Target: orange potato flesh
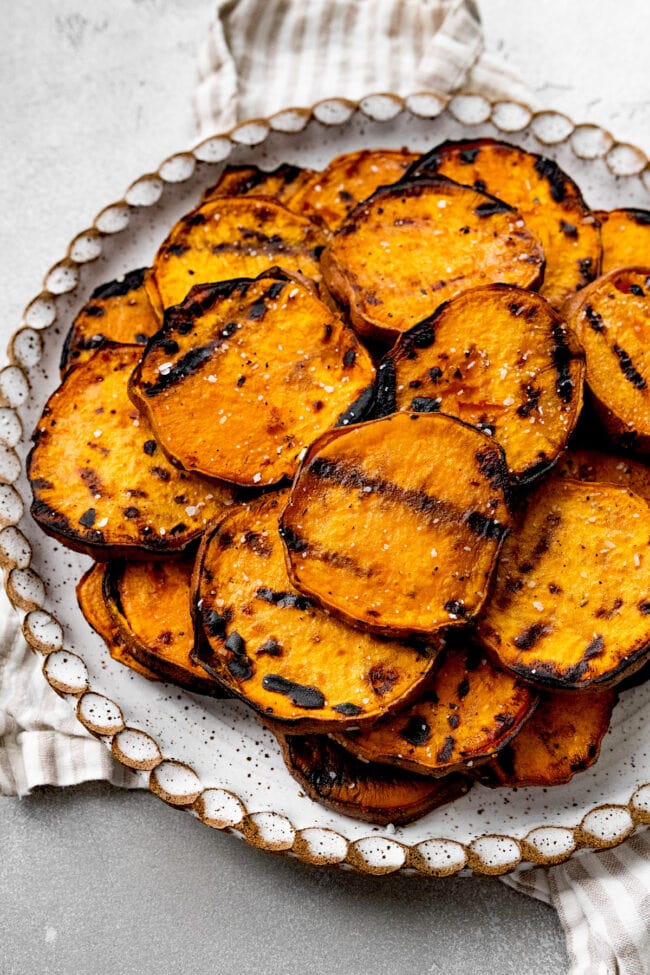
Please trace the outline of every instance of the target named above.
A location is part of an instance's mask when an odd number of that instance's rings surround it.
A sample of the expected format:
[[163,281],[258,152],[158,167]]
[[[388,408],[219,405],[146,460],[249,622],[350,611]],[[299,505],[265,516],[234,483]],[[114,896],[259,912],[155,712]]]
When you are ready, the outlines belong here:
[[438,628],[467,621],[480,610],[509,520],[505,494],[507,473],[501,449],[480,432],[442,414],[400,414],[326,434],[309,449],[295,482],[280,523],[293,583],[342,618],[382,634],[431,633]]
[[59,388],[50,396],[34,433],[35,444],[27,462],[33,495],[32,514],[41,527],[68,547],[85,552],[100,561],[118,557],[147,558],[177,555],[201,534],[207,523],[223,513],[234,497],[231,487],[175,468],[164,456],[147,421],[127,397],[127,382],[143,351],[138,346],[109,346],[98,350],[90,360],[69,370]]
[[593,765],[598,758],[602,740],[607,731],[616,698],[616,691],[565,691],[543,697],[536,711],[517,736],[499,752],[495,758],[477,769],[476,776],[486,785],[519,788],[533,786],[551,786],[566,783],[577,773]]
[[226,166],[217,183],[205,191],[202,198],[202,204],[222,196],[261,196],[270,197],[287,207],[303,185],[311,180],[315,173],[311,170],[288,164],[282,164],[273,171],[265,171],[255,166]]
[[395,764],[418,773],[438,776],[465,769],[486,760],[513,738],[534,709],[537,699],[535,693],[520,680],[509,673],[497,669],[486,659],[481,649],[472,647],[467,650],[456,648],[446,650],[439,667],[427,683],[427,687],[421,699],[396,716],[361,731],[339,734],[337,740],[356,755],[369,761]]
[[361,416],[363,399],[371,399],[374,370],[371,359],[350,328],[306,286],[278,272],[254,280],[242,279],[194,289],[183,304],[168,312],[163,329],[149,345],[130,385],[131,395],[147,415],[162,447],[185,468],[242,485],[263,486],[294,475],[302,449],[329,427]]
[[576,339],[545,300],[536,294],[498,284],[466,291],[400,337],[378,369],[378,407],[381,412],[408,411],[437,411],[456,416],[490,434],[504,448],[510,475],[521,484],[529,481],[551,466],[565,446],[582,408],[583,353]]
[[314,735],[302,736],[278,734],[287,769],[311,798],[351,817],[382,825],[390,824],[405,825],[432,810],[465,794],[469,788],[468,780],[460,776],[452,776],[436,779],[415,775],[393,767],[360,761],[327,737]]
[[650,509],[643,499],[619,486],[602,483],[589,484],[556,477],[545,482],[528,500],[502,550],[493,593],[478,624],[480,638],[502,665],[532,682],[561,689],[574,689],[612,685],[644,663],[650,649]]
[[417,159],[417,154],[404,150],[375,149],[371,150],[361,150],[341,155],[332,160],[322,172],[312,174],[311,178],[305,181],[290,203],[290,209],[314,219],[319,219],[332,231],[337,230],[359,202],[368,198],[379,186],[393,184],[403,177],[407,169]]
[[646,452],[650,450],[650,266],[615,270],[595,281],[584,290],[580,299],[569,306],[568,324],[577,334],[586,352],[586,380],[602,420],[610,435],[620,446]]
[[530,230],[541,242],[546,260],[544,280],[539,292],[555,307],[559,308],[568,296],[595,278],[600,272],[601,247],[598,221],[586,205],[578,187],[553,161],[508,144],[486,138],[482,139],[443,143],[425,155],[411,170],[428,177],[434,172],[496,196],[517,208]]
[[635,266],[648,263],[650,252],[650,210],[620,208],[610,211],[596,211],[594,215],[601,224],[602,259],[602,274],[620,267]]
[[103,581],[103,596],[111,618],[121,634],[131,654],[142,664],[158,674],[163,678],[195,692],[222,696],[222,686],[206,675],[205,671],[192,660],[190,654],[194,647],[194,633],[191,613],[190,588],[194,559],[177,561],[128,563],[123,562],[111,563],[105,567]]
[[571,449],[562,457],[554,471],[555,475],[577,480],[591,482],[606,482],[620,485],[635,493],[650,503],[650,467],[641,462],[625,457],[602,453],[598,451],[586,449]]
[[202,629],[206,645],[198,644],[195,659],[225,686],[262,714],[304,730],[328,730],[346,725],[365,723],[407,701],[433,666],[436,650],[431,647],[419,649],[352,630],[293,589],[288,577],[278,527],[278,517],[287,492],[246,509],[238,509],[203,540],[198,559],[194,584],[197,627]]
[[122,278],[100,286],[93,291],[90,299],[76,316],[64,342],[60,365],[62,374],[72,365],[88,360],[99,347],[105,345],[107,341],[122,344],[144,345],[161,325],[147,293],[145,282],[151,272],[146,267],[129,273]]
[[194,285],[228,280],[238,277],[255,277],[276,265],[286,271],[299,273],[315,281],[321,278],[319,257],[325,241],[320,230],[311,222],[269,199],[259,199],[252,197],[221,197],[204,204],[177,223],[159,249],[154,261],[154,278],[164,309],[180,303]]
[[543,252],[518,213],[502,202],[442,178],[434,178],[379,189],[369,200],[359,206],[332,239],[322,256],[323,277],[332,294],[349,309],[353,326],[361,333],[385,339],[394,338],[433,312],[443,302],[472,287],[495,282],[502,282],[528,288],[540,283],[543,267]]
[[106,643],[110,656],[118,662],[151,680],[160,680],[159,675],[136,659],[127,647],[125,641],[107,609],[103,593],[104,564],[94,563],[78,582],[76,589],[78,603],[84,617],[88,623]]

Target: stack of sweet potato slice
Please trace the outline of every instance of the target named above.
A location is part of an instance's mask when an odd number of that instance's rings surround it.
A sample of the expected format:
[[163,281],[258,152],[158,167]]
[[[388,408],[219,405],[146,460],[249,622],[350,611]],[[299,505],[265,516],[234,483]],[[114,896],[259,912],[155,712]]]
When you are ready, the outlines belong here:
[[[286,164],[269,173],[252,166],[228,168],[161,244],[152,265],[96,290],[70,327],[61,360],[62,382],[44,407],[29,460],[34,518],[48,534],[97,560],[78,584],[79,607],[116,659],[150,679],[170,680],[197,693],[238,696],[278,736],[288,768],[307,794],[352,816],[379,823],[405,823],[465,793],[473,781],[511,787],[563,783],[596,760],[620,684],[642,670],[650,651],[650,476],[643,460],[650,438],[650,269],[643,267],[645,211],[591,212],[574,182],[552,160],[487,139],[439,146],[427,153],[365,149],[336,158],[320,174]],[[612,450],[595,453],[589,443],[607,438]]]

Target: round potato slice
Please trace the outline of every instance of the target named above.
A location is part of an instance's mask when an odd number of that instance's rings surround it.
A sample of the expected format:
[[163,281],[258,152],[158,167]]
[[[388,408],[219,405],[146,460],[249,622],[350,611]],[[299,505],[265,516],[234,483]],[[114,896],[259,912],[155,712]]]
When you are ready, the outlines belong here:
[[629,458],[589,449],[570,449],[563,455],[554,471],[555,475],[581,481],[613,483],[627,488],[650,503],[650,467],[643,463]]
[[602,258],[602,273],[605,274],[614,269],[647,264],[650,253],[650,211],[642,209],[622,208],[609,211],[595,211],[594,215],[598,220],[601,226]]
[[69,367],[90,358],[97,349],[107,343],[144,345],[160,326],[160,321],[147,293],[146,282],[151,273],[147,267],[129,272],[122,278],[101,285],[92,292],[91,297],[76,316],[64,342],[60,363],[61,374],[65,373]]
[[381,188],[355,210],[331,240],[322,257],[323,276],[330,291],[349,310],[351,323],[362,334],[386,341],[396,337],[433,312],[443,302],[472,287],[499,281],[527,288],[540,284],[544,261],[542,249],[516,210],[496,199],[441,177],[409,182]]
[[433,666],[438,646],[415,647],[357,632],[330,616],[292,586],[287,575],[282,544],[278,532],[278,517],[287,492],[237,511],[204,538],[198,557],[194,583],[196,628],[206,639],[198,642],[194,658],[227,688],[263,715],[286,723],[301,731],[330,730],[353,723],[361,725],[407,701]]
[[111,619],[118,630],[131,655],[141,664],[162,678],[197,693],[223,697],[223,687],[208,675],[190,656],[194,646],[194,632],[191,611],[191,582],[194,559],[183,559],[166,562],[111,562],[104,567],[102,583],[103,598]]
[[315,281],[321,281],[319,258],[326,240],[316,225],[270,199],[243,196],[239,197],[220,197],[202,205],[177,223],[159,249],[153,264],[155,281],[164,309],[182,302],[192,287],[200,284],[224,281],[238,277],[254,277],[274,266],[281,266],[285,271],[296,272]]
[[329,427],[360,419],[371,402],[375,371],[369,356],[349,327],[317,297],[311,288],[279,271],[253,279],[242,279],[194,288],[185,302],[166,313],[164,327],[149,344],[129,386],[131,395],[149,418],[157,438],[166,452],[186,469],[242,485],[264,486],[294,475],[303,448]]
[[434,174],[440,174],[500,198],[518,209],[530,230],[542,244],[546,260],[544,279],[539,291],[554,307],[559,308],[567,297],[595,278],[600,272],[601,249],[599,224],[594,214],[589,210],[576,183],[552,160],[510,144],[487,138],[443,143],[426,154],[411,167],[408,176],[429,178]]
[[570,691],[543,696],[536,711],[517,736],[502,749],[492,760],[476,769],[476,777],[485,785],[519,788],[533,786],[550,786],[562,784],[571,780],[575,774],[588,768],[596,762],[600,751],[602,740],[608,729],[612,711],[617,698],[616,691]]
[[609,435],[620,447],[650,454],[650,266],[617,269],[593,282],[568,307],[567,323],[576,333],[586,352],[586,379],[597,411]]
[[121,634],[110,614],[104,600],[103,583],[105,564],[94,563],[80,579],[76,588],[78,604],[84,617],[88,623],[104,641],[111,657],[118,662],[151,680],[159,680],[159,675],[136,659],[127,647]]
[[643,664],[650,650],[650,507],[642,498],[618,486],[604,483],[585,483],[557,477],[547,481],[528,499],[503,547],[493,593],[478,623],[479,636],[501,665],[533,683],[559,689],[576,689],[614,685]]
[[428,318],[403,334],[379,366],[377,380],[377,410],[388,415],[397,409],[418,412],[441,412],[454,415],[484,431],[504,448],[511,478],[519,484],[529,483],[553,465],[575,427],[582,405],[584,355],[577,340],[545,300],[533,292],[498,284],[470,290],[446,303]]
[[390,824],[403,825],[423,816],[428,812],[465,794],[469,789],[469,780],[457,774],[434,780],[389,766],[359,760],[327,737],[315,735],[304,736],[278,734],[287,769],[311,798],[350,817],[382,825]]
[[322,172],[312,174],[310,179],[306,180],[290,202],[291,209],[313,219],[322,221],[330,231],[336,231],[359,202],[368,198],[379,186],[393,184],[403,177],[407,169],[417,159],[417,154],[402,150],[372,149],[346,153],[333,159]]
[[509,521],[506,499],[507,472],[501,448],[477,430],[445,415],[396,413],[392,416],[326,434],[313,444],[306,455],[281,518],[281,532],[286,546],[290,575],[296,587],[350,623],[380,633],[405,635],[410,633],[429,634],[442,627],[464,623],[480,611]]
[[512,739],[534,710],[537,700],[535,692],[512,674],[494,667],[486,658],[482,649],[473,646],[465,650],[454,647],[446,650],[435,673],[427,682],[426,690],[420,699],[398,715],[376,723],[373,727],[354,732],[338,734],[337,740],[356,755],[368,761],[395,764],[417,773],[439,776],[466,769],[487,760]]
[[34,434],[35,444],[28,458],[27,469],[33,494],[32,515],[44,531],[74,550],[85,552],[100,561],[121,557],[137,559],[178,555],[202,533],[207,523],[222,515],[235,498],[231,486],[177,469],[165,457],[146,418],[129,399],[126,384],[143,351],[138,347],[109,345],[95,352],[91,359],[69,370],[59,388],[49,397]]
[[282,164],[271,171],[266,171],[254,166],[226,166],[217,182],[205,191],[201,202],[205,203],[222,196],[260,196],[269,197],[284,205],[288,206],[302,186],[316,175],[312,170],[289,164]]

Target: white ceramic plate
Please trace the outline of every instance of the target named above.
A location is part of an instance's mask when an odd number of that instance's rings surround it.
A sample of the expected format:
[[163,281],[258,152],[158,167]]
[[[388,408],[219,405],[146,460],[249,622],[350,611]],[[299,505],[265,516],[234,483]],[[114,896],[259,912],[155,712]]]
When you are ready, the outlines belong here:
[[87,729],[102,737],[118,759],[146,776],[150,788],[168,803],[189,808],[209,825],[239,833],[250,843],[272,850],[284,850],[312,863],[344,863],[371,873],[387,873],[402,869],[447,876],[468,866],[480,873],[503,873],[523,862],[554,863],[571,855],[579,846],[611,846],[621,842],[638,824],[650,822],[650,762],[644,738],[650,683],[623,694],[597,764],[567,785],[551,789],[489,790],[477,785],[468,795],[403,828],[375,827],[336,814],[306,798],[284,768],[277,745],[242,704],[199,697],[164,684],[153,684],[114,662],[78,611],[73,588],[89,561],[43,536],[28,516],[29,493],[22,471],[30,434],[47,396],[57,384],[60,346],[73,315],[95,286],[149,262],[173,222],[196,203],[202,190],[216,179],[223,161],[272,168],[284,161],[320,168],[338,153],[361,147],[402,147],[425,151],[444,139],[496,135],[556,159],[578,182],[591,207],[650,206],[650,174],[645,156],[636,148],[620,144],[597,126],[578,126],[555,112],[536,113],[515,103],[491,103],[477,96],[442,97],[426,92],[406,99],[375,94],[358,105],[340,99],[321,103],[312,110],[287,110],[268,120],[253,120],[164,161],[157,172],[137,179],[122,200],[103,209],[91,227],[74,238],[66,257],[47,273],[43,292],[25,309],[24,324],[11,341],[12,364],[0,373],[0,558],[8,569],[7,590],[13,603],[25,613],[24,634],[34,650],[44,655],[44,674],[56,691],[67,697]]

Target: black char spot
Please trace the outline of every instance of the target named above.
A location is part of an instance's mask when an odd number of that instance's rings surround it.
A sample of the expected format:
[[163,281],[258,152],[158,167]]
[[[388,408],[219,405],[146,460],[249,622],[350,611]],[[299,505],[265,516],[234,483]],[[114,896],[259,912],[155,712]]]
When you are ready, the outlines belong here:
[[443,747],[438,753],[436,757],[438,762],[447,762],[451,757],[454,746],[454,738],[451,736],[447,736],[444,741]]
[[594,310],[590,304],[586,304],[584,311],[585,316],[588,321],[590,326],[595,332],[600,333],[604,330],[604,324],[601,316],[596,312]]
[[623,348],[614,343],[613,350],[618,359],[621,370],[626,380],[632,384],[636,389],[646,389],[646,382],[643,376],[637,370],[634,365],[630,356]]
[[539,157],[535,163],[535,169],[537,173],[549,183],[552,198],[557,202],[562,202],[566,194],[566,179],[565,175],[557,164],[553,161],[545,157]]
[[298,684],[280,675],[272,674],[266,674],[263,679],[262,684],[265,690],[281,694],[290,698],[293,704],[299,707],[307,709],[322,709],[325,705],[325,699],[321,691],[313,686]]
[[346,702],[333,706],[333,710],[346,716],[355,716],[360,714],[364,711],[360,706],[347,702]]
[[281,608],[293,608],[304,611],[314,607],[314,602],[307,597],[296,593],[279,591],[275,591],[265,587],[261,587],[256,590],[256,596],[264,601]]
[[113,297],[123,296],[138,288],[143,284],[146,268],[139,268],[128,273],[120,280],[114,280],[99,286],[92,292],[91,299],[101,299]]
[[414,412],[423,413],[435,413],[440,411],[441,403],[441,398],[414,397],[410,405],[410,410]]
[[291,529],[285,526],[280,526],[279,533],[289,551],[301,552],[306,550],[308,547],[308,542],[300,537],[300,536]]
[[479,217],[483,218],[502,213],[508,212],[512,210],[511,206],[501,201],[495,199],[481,204],[474,209],[474,213]]
[[476,147],[468,149],[462,150],[459,155],[460,160],[464,164],[470,164],[474,163],[479,153],[480,149],[479,147]]
[[143,448],[144,451],[148,456],[152,456],[156,452],[157,448],[157,444],[155,440],[148,440],[144,443]]
[[389,415],[397,411],[396,396],[396,375],[394,361],[390,358],[383,361],[379,366],[377,371],[375,405],[376,403],[376,414],[381,417]]
[[79,519],[79,523],[86,528],[92,528],[95,522],[96,518],[96,512],[95,508],[89,508]]
[[373,385],[370,385],[364,389],[353,403],[343,412],[339,416],[335,425],[337,427],[345,426],[359,422],[367,415],[375,400],[375,390]]
[[513,640],[515,646],[520,650],[529,650],[534,646],[546,635],[551,631],[551,627],[547,624],[542,622],[538,622],[522,630]]
[[227,621],[226,617],[213,610],[206,610],[202,614],[202,619],[204,628],[207,634],[212,637],[223,638]]
[[414,714],[408,721],[406,725],[400,732],[400,736],[409,743],[415,746],[420,746],[426,743],[430,737],[431,732],[429,725],[425,719]]

